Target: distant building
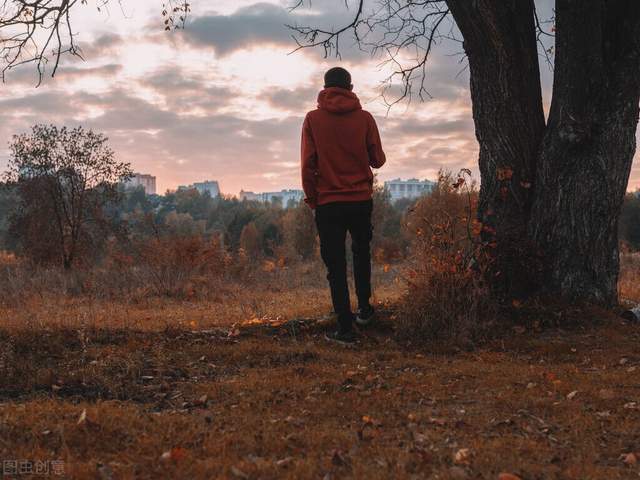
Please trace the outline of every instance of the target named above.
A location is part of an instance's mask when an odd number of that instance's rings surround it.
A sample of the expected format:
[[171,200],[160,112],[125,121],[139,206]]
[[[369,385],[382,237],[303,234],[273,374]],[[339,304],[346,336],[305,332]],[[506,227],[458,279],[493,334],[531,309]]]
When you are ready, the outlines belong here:
[[292,189],[285,189],[275,192],[271,192],[253,193],[255,192],[241,190],[239,196],[240,200],[255,201],[266,203],[278,203],[286,208],[290,202],[297,204],[304,198],[304,193],[302,190]]
[[220,190],[218,182],[214,181],[207,180],[203,182],[197,182],[193,184],[193,188],[195,188],[202,195],[208,192],[211,197],[214,198],[220,196]]
[[194,189],[198,191],[203,196],[206,192],[213,198],[220,197],[220,192],[219,183],[216,181],[207,180],[202,182],[196,182],[191,185],[185,186],[179,186],[177,190],[187,190]]
[[262,199],[261,194],[253,193],[255,192],[241,190],[239,194],[239,199],[242,201],[262,201]]
[[156,194],[156,177],[149,174],[134,173],[124,184],[125,189],[134,189],[140,187],[142,187],[146,195],[151,195]]
[[400,199],[414,199],[431,192],[437,183],[427,180],[420,180],[416,179],[402,180],[398,178],[393,180],[384,182],[384,188],[389,192],[391,201],[394,202]]

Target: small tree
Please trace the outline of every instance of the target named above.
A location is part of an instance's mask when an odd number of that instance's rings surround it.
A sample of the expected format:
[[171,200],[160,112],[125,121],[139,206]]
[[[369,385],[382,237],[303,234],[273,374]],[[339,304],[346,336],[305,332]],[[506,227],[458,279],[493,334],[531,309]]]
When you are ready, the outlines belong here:
[[282,220],[285,245],[293,252],[304,260],[311,258],[315,252],[317,240],[316,228],[312,211],[305,205],[301,203],[296,206],[288,209]]
[[261,257],[262,251],[259,232],[254,222],[251,222],[243,227],[240,237],[240,246],[248,257],[253,258]]
[[103,207],[119,198],[117,184],[132,174],[129,164],[116,161],[104,135],[78,127],[70,130],[65,127],[60,129],[52,125],[35,125],[30,134],[15,135],[10,146],[11,155],[6,174],[7,180],[16,184],[21,205],[12,220],[14,232],[46,232],[46,237],[21,242],[26,251],[35,249],[48,241],[54,251],[53,255],[61,261],[65,269],[70,269],[82,249],[90,239],[91,233],[100,232],[104,234],[107,223]]

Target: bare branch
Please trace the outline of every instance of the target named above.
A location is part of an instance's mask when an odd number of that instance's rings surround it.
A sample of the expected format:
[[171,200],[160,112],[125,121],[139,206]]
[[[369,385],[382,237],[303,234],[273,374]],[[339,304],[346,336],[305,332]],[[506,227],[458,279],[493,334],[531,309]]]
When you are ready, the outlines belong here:
[[[358,28],[364,21],[362,17],[363,15],[364,0],[359,0],[356,13],[350,23],[336,30],[327,30],[305,26],[301,26],[285,25],[297,34],[292,37],[298,46],[291,54],[303,48],[312,48],[320,46],[324,47],[324,54],[325,58],[333,54],[340,59],[340,51],[339,46],[340,36],[346,32],[352,31],[358,44],[360,40],[358,33]],[[291,9],[296,9],[304,4],[304,0],[299,0]]]
[[[77,5],[87,6],[92,1],[97,11],[107,10],[112,0],[0,0],[0,60],[2,64],[0,72],[3,83],[9,71],[25,64],[35,64],[38,75],[38,86],[40,85],[47,70],[48,63],[52,60],[51,77],[55,76],[63,56],[67,54],[83,59],[80,49],[76,43],[76,36],[71,25],[70,11]],[[169,0],[163,6],[162,13],[165,31],[183,28],[191,11],[189,0]],[[116,0],[125,17],[122,0]]]
[[[539,17],[534,2],[533,7],[536,30],[536,40],[543,54],[543,56],[549,68],[553,71],[553,62],[554,46],[547,47],[543,40],[544,37],[555,39],[555,26],[554,28],[555,20],[554,16],[542,22]],[[550,31],[546,31],[545,27],[550,24]]]
[[[427,63],[434,46],[443,39],[457,40],[454,23],[450,22],[447,30],[445,20],[450,17],[445,0],[380,0],[372,10],[365,9],[365,0],[359,0],[355,14],[340,28],[328,29],[306,26],[289,26],[293,32],[297,47],[294,52],[304,48],[323,47],[325,58],[331,55],[341,59],[340,38],[348,34],[353,37],[355,45],[361,50],[369,52],[373,57],[382,56],[386,57],[379,66],[393,66],[393,72],[384,82],[382,97],[389,107],[405,99],[411,100],[414,90],[414,84],[418,83],[417,95],[422,100],[430,96],[425,87]],[[388,100],[389,93],[395,90],[397,78],[401,82],[401,89],[394,100]],[[297,9],[305,5],[305,0],[297,0],[291,10]]]

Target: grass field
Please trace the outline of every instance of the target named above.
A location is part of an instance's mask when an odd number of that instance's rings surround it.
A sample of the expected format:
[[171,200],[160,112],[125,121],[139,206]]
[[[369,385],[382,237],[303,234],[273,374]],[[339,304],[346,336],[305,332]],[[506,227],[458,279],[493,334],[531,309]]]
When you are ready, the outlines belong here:
[[640,328],[603,314],[598,326],[584,330],[534,332],[522,331],[475,352],[428,351],[395,342],[393,313],[385,311],[377,327],[364,333],[360,344],[350,349],[327,344],[320,333],[327,327],[312,319],[199,329],[182,326],[143,330],[89,327],[77,328],[3,329],[0,335],[0,459],[7,460],[47,461],[67,478],[476,478],[498,479],[501,473],[510,473],[524,479],[627,479],[640,477],[636,454],[640,457]]
[[[149,479],[392,478],[473,479],[640,479],[640,325],[627,323],[609,311],[589,310],[579,320],[542,329],[533,318],[472,351],[458,350],[454,343],[417,345],[396,334],[401,324],[397,311],[404,290],[393,267],[376,273],[379,322],[361,335],[360,343],[350,349],[326,343],[322,334],[330,326],[328,294],[321,275],[299,286],[274,282],[249,290],[229,284],[206,299],[137,298],[129,303],[81,296],[57,296],[43,292],[7,305],[0,310],[0,466],[5,478]],[[639,302],[637,256],[625,260],[620,286],[624,301]]]

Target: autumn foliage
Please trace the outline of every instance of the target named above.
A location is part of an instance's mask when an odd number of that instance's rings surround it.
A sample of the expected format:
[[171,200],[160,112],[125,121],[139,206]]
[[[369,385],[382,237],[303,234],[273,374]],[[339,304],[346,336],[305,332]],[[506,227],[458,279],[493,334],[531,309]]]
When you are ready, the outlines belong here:
[[482,226],[475,218],[478,199],[477,189],[470,177],[470,172],[463,170],[457,176],[444,172],[440,173],[437,186],[431,194],[422,198],[407,214],[406,227],[412,238],[411,255],[408,261],[407,278],[408,289],[402,305],[401,321],[404,334],[415,339],[454,339],[462,343],[474,340],[490,328],[495,320],[496,306],[492,301],[487,280],[491,266],[490,245],[480,237]]

